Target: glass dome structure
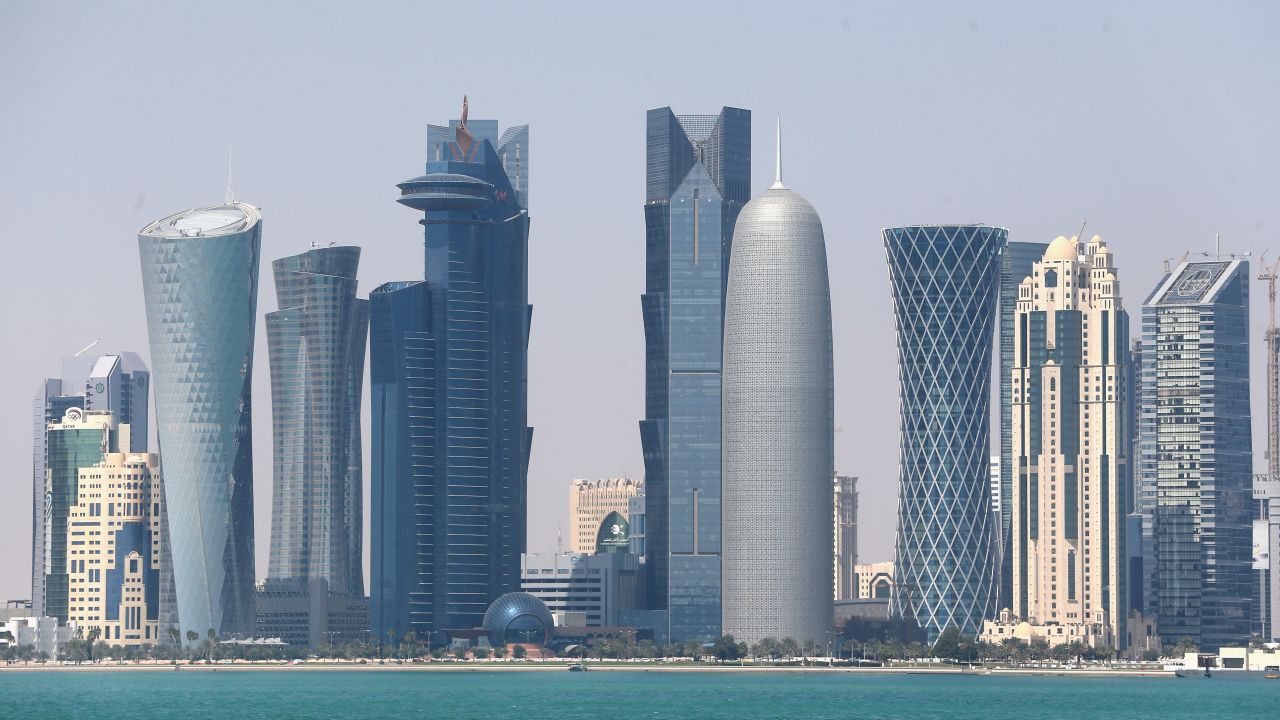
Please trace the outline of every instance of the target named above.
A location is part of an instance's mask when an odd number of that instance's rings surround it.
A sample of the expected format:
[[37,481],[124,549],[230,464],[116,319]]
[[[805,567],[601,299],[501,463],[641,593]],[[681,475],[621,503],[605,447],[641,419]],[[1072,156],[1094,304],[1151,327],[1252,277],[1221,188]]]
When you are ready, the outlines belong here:
[[544,602],[533,595],[525,592],[511,592],[501,596],[490,605],[484,616],[483,626],[489,633],[491,642],[497,645],[504,645],[508,643],[524,643],[544,645],[549,643],[554,625],[552,614]]

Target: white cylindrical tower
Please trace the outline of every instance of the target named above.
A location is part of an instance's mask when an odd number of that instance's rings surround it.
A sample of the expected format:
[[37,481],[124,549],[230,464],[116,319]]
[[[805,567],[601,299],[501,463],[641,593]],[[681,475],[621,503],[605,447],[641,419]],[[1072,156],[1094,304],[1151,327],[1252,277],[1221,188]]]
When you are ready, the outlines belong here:
[[741,642],[754,643],[765,637],[824,643],[832,627],[833,567],[833,366],[829,282],[821,220],[808,202],[781,184],[780,173],[778,183],[743,207],[735,228],[726,296],[723,369],[723,631]]

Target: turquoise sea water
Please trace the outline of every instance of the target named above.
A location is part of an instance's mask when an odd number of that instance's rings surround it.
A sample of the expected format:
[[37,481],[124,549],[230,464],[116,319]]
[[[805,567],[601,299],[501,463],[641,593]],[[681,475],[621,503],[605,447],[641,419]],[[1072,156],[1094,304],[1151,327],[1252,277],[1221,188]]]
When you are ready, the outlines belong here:
[[1042,718],[1080,718],[1185,720],[1191,718],[1267,720],[1280,717],[1280,681],[1268,681],[1255,674],[1220,673],[1213,678],[1161,679],[821,674],[815,673],[507,672],[221,671],[0,672],[0,718],[105,720],[155,718],[286,720],[297,718],[342,718],[346,720],[410,718],[584,719],[601,720],[680,718],[740,719],[777,718],[992,720]]

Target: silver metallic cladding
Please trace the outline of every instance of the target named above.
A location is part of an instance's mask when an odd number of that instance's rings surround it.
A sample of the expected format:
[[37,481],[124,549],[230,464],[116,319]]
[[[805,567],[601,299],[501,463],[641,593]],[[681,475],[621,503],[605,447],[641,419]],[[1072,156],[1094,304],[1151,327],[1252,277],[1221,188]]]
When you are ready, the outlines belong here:
[[723,389],[724,457],[723,629],[741,642],[754,643],[765,637],[824,641],[832,623],[832,493],[834,429],[833,372],[830,298],[824,239],[820,219],[810,204],[789,189],[770,189],[745,206],[737,221],[730,264],[725,313]]

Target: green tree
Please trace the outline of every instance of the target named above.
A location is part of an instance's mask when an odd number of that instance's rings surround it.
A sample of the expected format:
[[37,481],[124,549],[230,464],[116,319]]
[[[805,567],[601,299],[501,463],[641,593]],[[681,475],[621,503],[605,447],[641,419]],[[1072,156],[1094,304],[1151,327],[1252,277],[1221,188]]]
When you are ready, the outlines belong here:
[[199,634],[193,630],[188,630],[186,633],[186,638],[189,645],[189,661],[194,662],[194,654],[196,650],[196,646],[195,644],[199,639]]
[[462,660],[466,658],[467,650],[466,648],[461,646],[456,646],[452,651],[454,658],[458,660]]
[[520,660],[524,659],[528,653],[526,649],[523,645],[517,644],[512,647],[512,655],[513,659]]
[[507,647],[503,645],[499,645],[493,649],[493,653],[496,658],[501,659],[505,658],[508,653]]
[[713,655],[719,662],[733,661],[741,659],[742,655],[738,644],[731,634],[725,634],[717,638],[713,647]]
[[215,659],[214,654],[219,638],[217,634],[213,628],[209,628],[207,631],[208,653],[208,659],[211,664]]
[[490,654],[490,650],[488,648],[478,647],[473,650],[473,656],[477,659],[483,660],[488,658]]
[[966,636],[958,627],[950,626],[942,632],[933,647],[933,655],[938,658],[952,660],[958,662],[973,662],[977,655],[977,646],[973,639]]
[[94,627],[89,630],[87,637],[86,652],[88,662],[92,663],[94,660],[94,645],[102,635],[101,629],[97,627]]
[[800,655],[800,645],[794,638],[786,637],[781,640],[781,649],[783,657],[794,658]]
[[407,650],[404,654],[406,659],[417,656],[417,649],[418,637],[416,631],[410,630],[405,633],[402,639],[402,644]]

